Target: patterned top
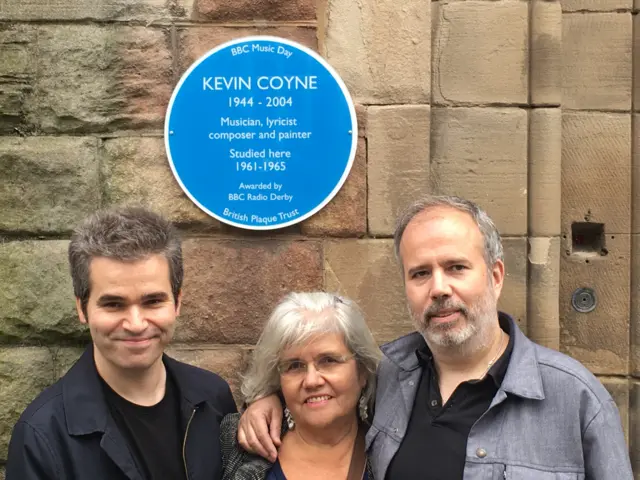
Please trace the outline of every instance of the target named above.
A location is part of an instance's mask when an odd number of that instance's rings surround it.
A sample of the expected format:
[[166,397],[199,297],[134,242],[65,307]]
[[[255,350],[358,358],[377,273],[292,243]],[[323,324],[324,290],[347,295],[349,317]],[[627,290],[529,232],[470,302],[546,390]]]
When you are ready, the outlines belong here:
[[[287,480],[277,460],[275,464],[260,456],[248,453],[238,445],[237,440],[238,425],[240,417],[239,413],[225,415],[221,424],[221,433],[220,438],[223,466],[223,475],[222,480]],[[363,480],[374,480],[368,458]],[[283,417],[281,437],[289,430]]]

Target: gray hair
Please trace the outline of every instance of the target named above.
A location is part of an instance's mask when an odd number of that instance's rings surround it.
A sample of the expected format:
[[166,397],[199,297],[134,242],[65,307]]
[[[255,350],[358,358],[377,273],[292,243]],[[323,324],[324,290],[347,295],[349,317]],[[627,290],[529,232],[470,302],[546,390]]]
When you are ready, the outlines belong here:
[[[373,408],[376,384],[376,370],[382,354],[357,305],[350,299],[333,294],[322,292],[294,292],[289,294],[276,306],[263,330],[254,350],[252,362],[243,380],[241,390],[246,402],[250,403],[267,395],[280,391],[280,379],[277,367],[282,353],[286,348],[303,343],[318,334],[335,333],[342,335],[346,346],[355,356],[358,367],[366,376],[366,384],[363,390],[363,395],[369,408]],[[326,312],[331,315],[315,316],[310,320],[304,316],[305,312],[321,313]]]
[[428,209],[436,207],[449,207],[470,214],[480,231],[484,241],[484,258],[488,269],[491,269],[498,260],[504,261],[503,248],[500,235],[497,228],[494,223],[485,211],[473,202],[456,196],[443,196],[429,195],[419,199],[408,206],[405,210],[399,217],[394,234],[394,246],[396,258],[401,262],[400,245],[402,237],[407,226],[415,216]]
[[87,314],[86,309],[91,290],[90,277],[90,265],[93,257],[103,257],[123,261],[133,261],[142,259],[154,254],[161,254],[167,259],[169,266],[171,288],[176,303],[182,286],[183,276],[183,266],[181,242],[176,230],[170,221],[151,211],[140,207],[121,207],[97,212],[87,218],[74,230],[68,249],[68,257],[75,296],[80,300],[83,312]]

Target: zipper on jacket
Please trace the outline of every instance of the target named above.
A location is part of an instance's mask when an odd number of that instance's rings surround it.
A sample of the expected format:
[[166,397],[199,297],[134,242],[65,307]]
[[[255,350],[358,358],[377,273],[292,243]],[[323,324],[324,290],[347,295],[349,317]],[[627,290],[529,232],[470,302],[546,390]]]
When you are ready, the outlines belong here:
[[189,475],[187,467],[186,454],[186,446],[189,429],[191,422],[193,419],[196,412],[197,408],[194,408],[188,422],[186,427],[185,432],[183,443],[183,447],[182,451],[183,455],[183,460],[186,480],[189,480]]

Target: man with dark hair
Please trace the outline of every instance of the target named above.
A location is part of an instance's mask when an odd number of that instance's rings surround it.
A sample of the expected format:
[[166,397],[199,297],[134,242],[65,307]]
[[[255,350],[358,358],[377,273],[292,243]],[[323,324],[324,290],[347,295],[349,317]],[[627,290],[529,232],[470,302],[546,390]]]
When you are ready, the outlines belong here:
[[92,342],[78,361],[60,380],[40,394],[23,412],[12,433],[6,470],[6,480],[64,479],[69,480],[166,480],[210,480],[222,477],[218,436],[220,423],[225,414],[237,412],[229,385],[216,374],[176,361],[163,353],[173,335],[182,297],[183,264],[180,240],[171,222],[143,208],[120,208],[96,213],[84,221],[73,233],[69,247],[69,261],[79,319],[89,327]]
[[[599,380],[577,361],[561,353],[536,344],[525,336],[513,319],[497,307],[505,274],[502,243],[497,229],[487,214],[474,203],[457,197],[428,196],[409,207],[399,219],[394,237],[396,254],[400,262],[406,298],[416,331],[382,346],[384,356],[378,370],[374,417],[365,440],[375,479],[475,480],[488,479],[550,480],[554,479],[633,480],[630,461],[617,406]],[[241,445],[266,457],[275,458],[283,412],[276,394],[256,401],[242,417],[237,434]]]

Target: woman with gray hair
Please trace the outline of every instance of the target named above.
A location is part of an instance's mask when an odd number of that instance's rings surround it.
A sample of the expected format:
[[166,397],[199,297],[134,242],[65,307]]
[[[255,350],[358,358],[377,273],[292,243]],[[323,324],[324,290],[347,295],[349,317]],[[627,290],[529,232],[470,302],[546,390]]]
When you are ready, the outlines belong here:
[[381,353],[357,305],[347,298],[323,292],[290,293],[274,309],[255,347],[252,362],[242,384],[241,390],[247,404],[272,393],[278,393],[284,405],[284,419],[282,427],[282,441],[275,464],[245,451],[237,444],[239,414],[226,415],[221,424],[221,443],[224,469],[223,480],[239,479],[272,480],[321,479],[374,480],[365,454],[364,439],[374,401],[376,371]]

